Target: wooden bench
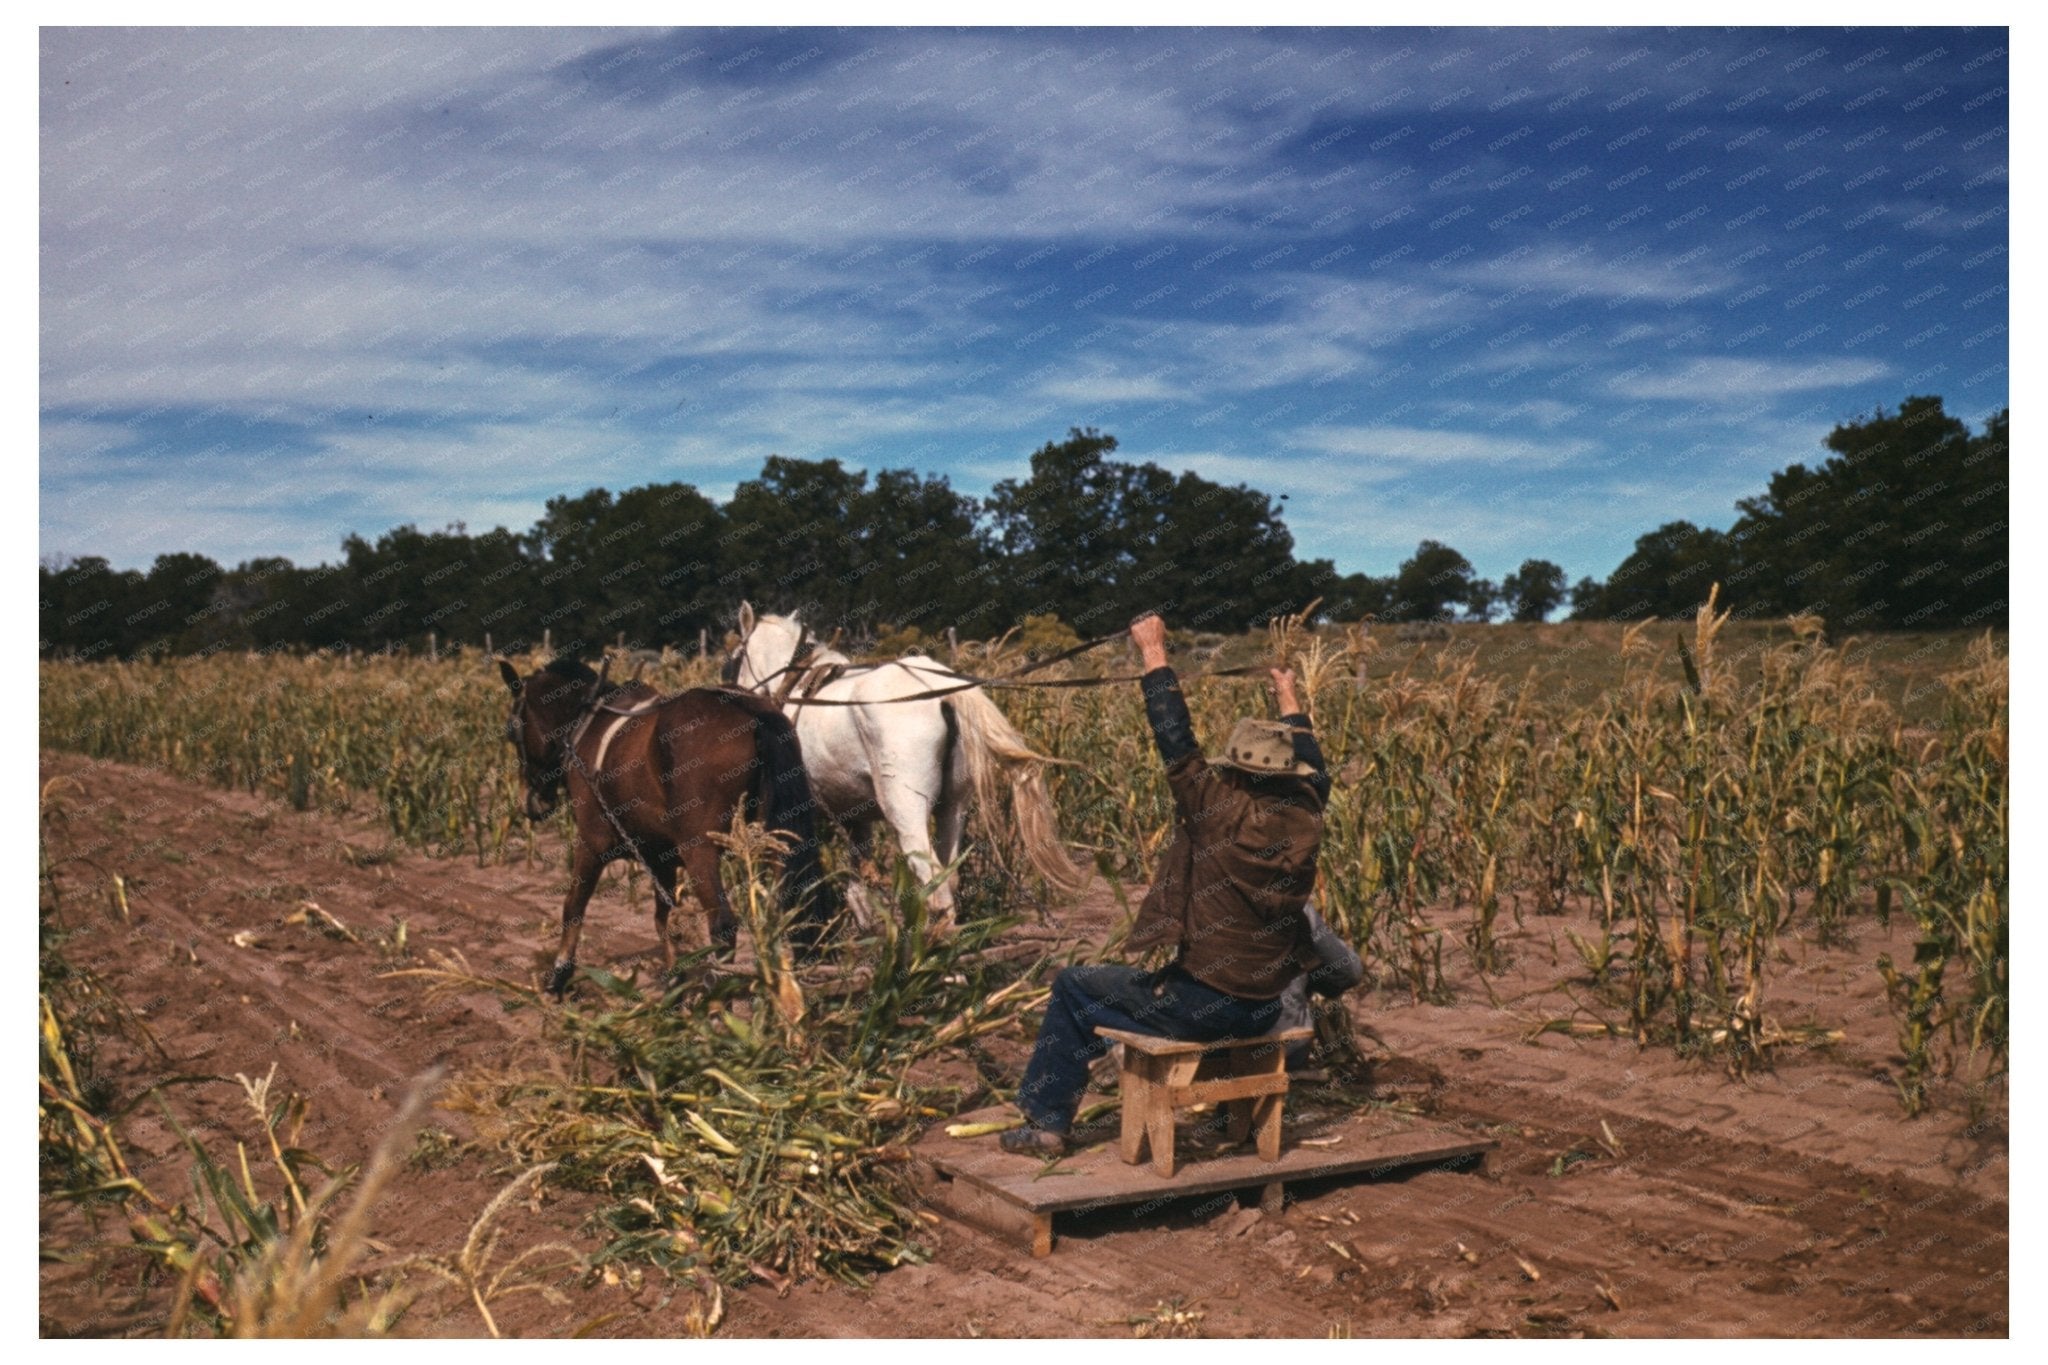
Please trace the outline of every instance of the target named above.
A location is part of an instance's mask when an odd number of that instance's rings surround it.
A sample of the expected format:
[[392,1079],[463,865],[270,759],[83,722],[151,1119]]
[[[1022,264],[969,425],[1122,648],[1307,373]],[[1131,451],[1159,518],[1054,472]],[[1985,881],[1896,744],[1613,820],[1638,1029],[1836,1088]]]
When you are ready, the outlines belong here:
[[1283,1108],[1289,1082],[1284,1063],[1288,1048],[1313,1038],[1313,1029],[1289,1030],[1253,1038],[1195,1043],[1098,1026],[1096,1035],[1124,1046],[1121,1073],[1121,1156],[1126,1163],[1139,1164],[1149,1142],[1154,1172],[1168,1178],[1175,1172],[1175,1118],[1177,1111],[1198,1104],[1228,1104],[1230,1143],[1241,1143],[1256,1127],[1258,1155],[1268,1163],[1279,1159]]

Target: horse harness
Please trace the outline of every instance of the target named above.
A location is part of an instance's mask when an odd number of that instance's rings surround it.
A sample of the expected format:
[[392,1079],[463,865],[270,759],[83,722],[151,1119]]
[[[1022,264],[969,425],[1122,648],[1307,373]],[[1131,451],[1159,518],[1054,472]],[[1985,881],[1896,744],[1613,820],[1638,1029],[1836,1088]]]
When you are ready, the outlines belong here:
[[[855,671],[873,670],[887,664],[811,663],[822,646],[800,621],[798,648],[788,663],[759,679],[748,691],[769,697],[778,708],[788,708],[792,721],[804,706],[857,707],[899,704],[943,698],[973,689],[1059,689],[1105,686],[1141,680],[1137,675],[1123,676],[1024,680],[1025,676],[1079,655],[1128,633],[1126,628],[1100,636],[1023,667],[1001,678],[989,678],[966,674],[933,659],[932,667],[944,670],[954,681],[903,696],[869,700],[824,698],[817,695],[823,688]],[[738,688],[738,671],[751,637],[750,631],[728,655],[720,677],[725,685]],[[1263,665],[1251,665],[1186,674],[1184,679],[1247,676],[1263,671]],[[779,677],[784,680],[771,691],[770,685]]]
[[[769,696],[779,709],[812,671],[812,662],[821,649],[829,649],[838,639],[838,630],[834,632],[833,642],[822,645],[800,622],[798,644],[789,661],[779,668],[761,678],[749,688],[741,689]],[[721,671],[721,682],[730,687],[739,688],[738,675],[741,660],[745,657],[752,633],[750,629],[729,654]],[[807,696],[815,692],[823,683],[814,681],[805,691]],[[784,679],[780,686],[771,691],[770,686],[778,678]],[[843,672],[844,664],[826,666]]]
[[[620,706],[603,698],[604,678],[601,674],[583,703],[576,723],[565,741],[565,759],[581,774],[603,814],[624,847],[629,848],[649,875],[663,912],[673,911],[675,901],[638,841],[629,835],[606,799],[592,766],[601,773],[610,744],[620,729],[630,720],[657,711],[669,698],[657,696],[629,706]],[[614,716],[601,735],[594,765],[586,766],[580,755],[580,745],[600,713]],[[514,718],[524,717],[525,695],[521,689]]]
[[845,675],[848,666],[843,662],[830,662],[805,668],[801,673],[792,674],[790,681],[780,691],[775,700],[778,707],[787,707],[792,725],[798,719],[804,706],[817,700],[818,693]]

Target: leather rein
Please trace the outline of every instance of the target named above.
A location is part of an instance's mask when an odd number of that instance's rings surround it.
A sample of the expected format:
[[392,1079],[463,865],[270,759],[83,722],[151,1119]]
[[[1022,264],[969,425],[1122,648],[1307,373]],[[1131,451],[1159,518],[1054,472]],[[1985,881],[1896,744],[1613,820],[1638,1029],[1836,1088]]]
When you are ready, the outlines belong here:
[[[796,705],[850,707],[898,704],[934,699],[973,689],[1010,690],[1097,687],[1141,681],[1143,674],[1071,679],[1025,679],[1028,675],[1080,655],[1129,634],[1129,626],[1092,639],[996,679],[967,674],[932,660],[932,667],[945,669],[960,681],[898,697],[861,701],[803,696]],[[798,687],[821,646],[800,623],[798,647],[790,662],[745,689],[769,697],[779,706],[788,706],[790,694]],[[1250,665],[1186,675],[1186,679],[1247,676],[1263,671],[1263,665]],[[886,662],[839,665],[839,676],[901,664],[914,670],[917,666],[900,659]],[[752,633],[751,629],[729,656],[729,663],[744,658]],[[782,686],[771,694],[769,684],[787,674]]]

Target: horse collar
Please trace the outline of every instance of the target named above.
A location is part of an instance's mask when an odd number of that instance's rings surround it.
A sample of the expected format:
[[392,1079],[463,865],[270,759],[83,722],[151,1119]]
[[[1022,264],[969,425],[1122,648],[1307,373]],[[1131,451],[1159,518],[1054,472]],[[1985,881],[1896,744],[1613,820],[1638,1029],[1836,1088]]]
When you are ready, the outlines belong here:
[[780,671],[784,675],[783,682],[772,698],[778,707],[785,705],[811,668],[811,661],[818,652],[818,643],[809,633],[808,628],[800,624],[798,644],[790,660]]
[[567,740],[568,750],[573,753],[578,747],[599,714],[608,714],[618,718],[608,729],[600,746],[596,767],[601,768],[605,749],[621,724],[627,719],[651,713],[663,704],[664,699],[658,696],[630,706],[622,706],[605,697],[586,704]]
[[594,774],[603,772],[606,755],[610,744],[620,729],[634,716],[643,713],[639,711],[613,711],[614,718],[601,735],[595,760],[591,767]]
[[844,663],[825,663],[806,667],[796,681],[794,692],[800,701],[812,699],[824,688],[839,679],[847,671]]
[[602,701],[590,710],[592,715],[603,712],[624,717],[629,717],[647,714],[664,704],[664,698],[656,696],[629,706],[622,706],[608,699]]
[[793,658],[790,664],[785,667],[781,683],[773,691],[772,700],[779,707],[785,705],[796,690],[804,675],[805,668],[798,658]]
[[580,714],[566,742],[566,750],[569,755],[574,756],[583,738],[597,715],[597,708],[585,708]]

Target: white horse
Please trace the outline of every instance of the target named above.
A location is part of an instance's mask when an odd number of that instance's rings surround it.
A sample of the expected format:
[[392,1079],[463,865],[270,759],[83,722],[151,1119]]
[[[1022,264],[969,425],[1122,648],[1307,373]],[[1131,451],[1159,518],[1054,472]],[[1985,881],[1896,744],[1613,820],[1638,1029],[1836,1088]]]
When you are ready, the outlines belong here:
[[[812,638],[794,616],[757,615],[744,601],[739,612],[740,641],[725,663],[726,682],[776,698],[794,722],[815,799],[847,833],[859,861],[870,858],[876,818],[887,820],[915,873],[928,885],[953,861],[962,847],[970,794],[993,812],[1008,789],[1023,850],[1032,868],[1061,895],[1078,895],[1089,875],[1070,859],[1060,843],[1042,768],[1049,760],[1032,750],[985,693],[942,664],[918,656],[860,666]],[[937,927],[951,926],[954,900],[949,877],[932,888],[929,901]],[[945,696],[920,697],[943,689]]]

